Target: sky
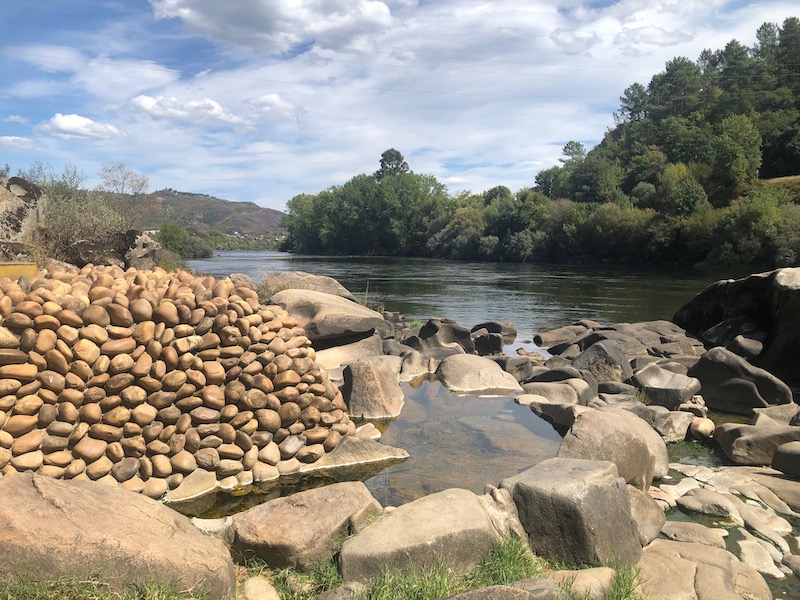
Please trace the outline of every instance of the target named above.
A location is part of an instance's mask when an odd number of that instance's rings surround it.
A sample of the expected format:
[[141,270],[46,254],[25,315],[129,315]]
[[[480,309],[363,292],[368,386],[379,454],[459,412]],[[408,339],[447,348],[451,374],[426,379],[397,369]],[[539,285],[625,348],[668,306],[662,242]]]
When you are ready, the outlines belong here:
[[0,166],[10,164],[12,175],[40,161],[58,173],[71,164],[83,175],[86,187],[98,185],[101,165],[118,162],[148,177],[151,190],[171,188],[284,210],[287,201],[299,193],[315,193],[377,169],[382,151],[399,149],[414,172],[435,175],[453,194],[504,185],[515,191],[533,185],[536,172],[557,164],[564,143],[576,139],[591,149],[612,125],[622,92],[635,81],[645,84],[675,56],[696,59],[704,48],[721,49],[732,38],[752,47],[758,25],[800,15],[796,0],[527,0],[23,0],[1,0],[0,17],[4,29],[0,47]]

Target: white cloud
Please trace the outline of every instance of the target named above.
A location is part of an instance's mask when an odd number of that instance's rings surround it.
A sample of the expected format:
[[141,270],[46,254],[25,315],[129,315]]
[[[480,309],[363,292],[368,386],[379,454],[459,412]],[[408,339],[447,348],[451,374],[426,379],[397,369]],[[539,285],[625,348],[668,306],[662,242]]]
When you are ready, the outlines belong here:
[[126,134],[115,126],[110,124],[105,124],[96,122],[88,118],[75,114],[66,114],[56,113],[48,122],[42,125],[42,129],[62,139],[102,139],[118,137],[124,137]]
[[0,147],[21,150],[29,150],[34,148],[34,143],[32,139],[24,137],[12,136],[0,136]]
[[19,115],[10,115],[4,119],[5,122],[16,123],[23,125],[29,125],[29,120]]
[[314,40],[322,47],[347,48],[360,48],[373,47],[371,40],[391,26],[392,19],[389,7],[383,2],[375,0],[295,0],[288,2],[273,0],[257,0],[246,3],[220,2],[216,0],[149,0],[157,19],[178,18],[194,32],[224,40],[235,45],[261,48],[268,52],[284,52],[296,45]]
[[219,122],[237,125],[244,125],[249,124],[245,119],[227,111],[215,100],[207,98],[185,101],[181,101],[175,97],[139,95],[132,99],[131,103],[137,109],[157,119],[165,119],[182,121],[195,124]]

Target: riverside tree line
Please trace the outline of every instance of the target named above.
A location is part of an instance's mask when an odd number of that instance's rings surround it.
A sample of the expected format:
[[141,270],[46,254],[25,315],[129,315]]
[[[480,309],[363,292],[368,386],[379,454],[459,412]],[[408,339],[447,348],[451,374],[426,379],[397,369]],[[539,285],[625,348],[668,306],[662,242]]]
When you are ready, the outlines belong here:
[[451,194],[434,176],[413,173],[397,149],[384,151],[378,172],[357,175],[343,185],[291,198],[284,223],[288,231],[284,249],[307,253],[421,256],[469,260],[510,261],[575,261],[598,260],[652,264],[741,263],[779,266],[800,261],[800,176],[800,116],[800,19],[792,17],[780,24],[764,23],[758,28],[752,48],[732,39],[722,50],[704,50],[696,61],[678,56],[646,84],[634,83],[623,92],[613,128],[589,151],[577,140],[565,144],[560,165],[538,172],[533,186],[514,192],[501,185],[480,193]]

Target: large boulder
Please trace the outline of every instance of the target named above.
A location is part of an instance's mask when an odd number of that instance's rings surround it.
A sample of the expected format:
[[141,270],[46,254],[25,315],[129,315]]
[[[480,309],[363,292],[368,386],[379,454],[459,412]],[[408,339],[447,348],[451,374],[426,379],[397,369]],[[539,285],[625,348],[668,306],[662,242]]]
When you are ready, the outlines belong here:
[[629,495],[624,480],[618,476],[616,466],[612,462],[557,458],[546,460],[516,476],[503,480],[499,486],[510,490],[532,550],[539,556],[568,563],[605,563],[616,561],[629,566],[638,562],[641,554],[638,529],[631,515]]
[[777,448],[785,443],[800,441],[800,427],[787,425],[763,426],[748,425],[733,423],[724,423],[715,428],[714,437],[718,445],[734,463],[742,465],[770,465]]
[[285,271],[271,274],[264,278],[261,287],[261,291],[267,298],[283,290],[295,289],[310,290],[337,296],[353,301],[357,300],[350,291],[334,278],[309,273],[301,271]]
[[712,328],[726,322],[730,322],[738,326],[731,327],[727,338],[715,340],[717,344],[724,345],[739,335],[740,329],[764,331],[767,335],[762,352],[753,359],[754,364],[767,370],[791,385],[800,385],[800,371],[797,367],[796,357],[800,354],[800,268],[792,267],[756,274],[737,280],[723,280],[710,285],[681,308],[673,317],[673,321],[694,335],[702,336]]
[[234,598],[236,585],[234,567],[228,549],[218,540],[206,536],[184,516],[143,495],[89,481],[64,481],[29,473],[0,476],[0,555],[0,579],[31,575],[56,578],[62,576],[88,578],[97,576],[115,590],[150,580],[171,584],[177,583],[184,589],[205,589],[211,598]]
[[24,179],[17,177],[11,177],[5,185],[0,185],[0,241],[24,244],[31,244],[37,242],[37,233],[43,217],[46,199],[40,188]]
[[[572,426],[565,436],[558,451],[558,457],[563,458],[584,459],[596,461],[609,461],[615,464],[620,477],[640,489],[646,490],[652,482],[655,469],[655,458],[651,453],[645,438],[633,423],[632,418],[621,418],[617,415],[596,410],[590,410],[578,414]],[[648,426],[642,421],[642,426]]]
[[461,489],[448,489],[400,506],[370,524],[345,542],[340,553],[341,574],[346,582],[355,581],[366,582],[390,569],[405,570],[420,570],[440,562],[455,571],[467,571],[480,566],[489,550],[501,537],[478,497],[469,491]]
[[645,548],[638,566],[640,587],[646,598],[653,599],[740,600],[745,597],[754,600],[772,600],[772,595],[764,578],[753,568],[741,562],[731,552],[702,544],[688,543],[663,540],[656,540]]
[[662,529],[666,522],[666,518],[664,512],[653,498],[649,494],[629,485],[628,489],[631,506],[631,513],[638,527],[640,544],[644,547],[658,537]]
[[360,528],[373,515],[380,512],[382,508],[362,482],[344,482],[305,491],[270,501],[233,516],[234,539],[232,550],[244,559],[255,557],[259,558],[275,569],[289,567],[304,571],[309,570],[329,554],[337,540]]
[[276,293],[269,300],[270,304],[280,305],[291,315],[297,318],[299,325],[305,328],[307,337],[314,341],[322,341],[365,334],[382,327],[384,320],[380,314],[366,307],[339,296],[311,290],[288,289]]
[[520,385],[512,375],[506,372],[495,362],[490,359],[476,355],[456,354],[443,359],[437,370],[436,374],[446,388],[458,392],[509,394],[521,391]]
[[688,372],[688,376],[697,378],[702,386],[703,396],[708,407],[721,411],[747,415],[751,415],[754,408],[761,408],[773,405],[787,404],[792,402],[792,392],[784,382],[765,370],[752,365],[743,358],[722,347],[716,347],[708,351]]
[[[363,360],[348,364],[343,371],[344,383],[342,391],[350,416],[368,419],[384,419],[397,417],[400,413],[404,402],[404,394],[398,382],[397,374],[385,361],[371,360]],[[381,357],[385,359],[400,357]]]

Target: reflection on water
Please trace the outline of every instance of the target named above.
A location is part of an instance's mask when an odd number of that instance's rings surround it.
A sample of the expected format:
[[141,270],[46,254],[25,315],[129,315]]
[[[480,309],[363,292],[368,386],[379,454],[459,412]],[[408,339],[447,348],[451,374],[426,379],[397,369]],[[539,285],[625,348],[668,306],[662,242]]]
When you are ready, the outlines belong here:
[[[399,311],[411,319],[424,321],[433,316],[447,316],[469,327],[488,320],[512,321],[519,332],[518,339],[531,339],[535,333],[585,318],[607,323],[670,319],[676,310],[715,279],[733,275],[725,272],[712,276],[682,271],[519,264],[469,263],[427,259],[300,256],[274,252],[217,252],[211,259],[189,261],[192,270],[221,277],[242,272],[257,280],[271,272],[296,270],[333,277],[358,295],[368,291],[370,300],[379,300],[388,311]],[[453,395],[436,382],[427,381],[404,387],[407,398],[401,416],[387,427],[382,442],[408,450],[412,458],[386,469],[366,480],[369,488],[382,505],[397,505],[449,487],[462,487],[481,494],[485,483],[497,484],[501,480],[556,454],[560,438],[553,428],[526,408],[516,405],[510,397],[486,398]],[[288,491],[274,488],[264,492],[261,501]],[[255,497],[235,500],[244,508],[260,500]]]
[[670,319],[677,309],[714,280],[735,275],[729,272],[704,275],[695,272],[664,269],[639,270],[628,267],[596,267],[501,263],[471,263],[441,260],[381,257],[352,257],[306,256],[275,252],[218,251],[213,258],[189,261],[189,266],[197,272],[223,277],[235,272],[244,273],[259,281],[267,273],[296,270],[334,277],[357,295],[368,291],[370,299],[383,303],[386,310],[402,312],[410,319],[426,320],[433,316],[446,316],[470,327],[488,320],[512,321],[516,326],[520,337],[530,339],[535,333],[585,318],[607,323]]
[[484,398],[454,395],[436,381],[423,380],[415,387],[403,384],[406,402],[399,418],[390,423],[383,436],[382,442],[405,449],[411,456],[407,461],[385,469],[365,482],[373,495],[384,505],[399,505],[431,493],[454,487],[464,488],[480,494],[486,483],[498,484],[500,480],[555,455],[561,438],[549,424],[532,413],[529,408],[517,405],[509,396]]

